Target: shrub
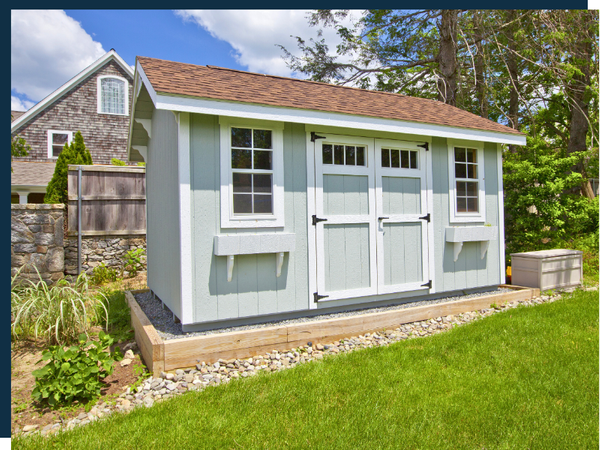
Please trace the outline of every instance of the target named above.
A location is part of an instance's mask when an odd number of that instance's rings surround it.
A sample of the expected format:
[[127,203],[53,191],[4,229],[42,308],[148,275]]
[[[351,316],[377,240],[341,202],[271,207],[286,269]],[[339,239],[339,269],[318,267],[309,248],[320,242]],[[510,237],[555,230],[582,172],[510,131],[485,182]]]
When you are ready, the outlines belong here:
[[90,153],[85,146],[83,137],[80,131],[77,131],[71,144],[66,144],[58,157],[53,176],[46,190],[46,195],[44,199],[44,203],[68,203],[68,164],[90,165],[93,164]]
[[133,336],[133,330],[131,327],[131,318],[130,309],[123,291],[117,290],[115,291],[105,291],[106,306],[109,311],[109,318],[106,324],[106,330],[114,338],[116,342],[120,342],[130,340]]
[[69,405],[74,401],[88,401],[101,396],[102,380],[114,371],[113,363],[123,357],[118,346],[113,354],[109,352],[114,338],[100,331],[98,341],[86,341],[86,334],[80,334],[78,345],[65,349],[59,345],[52,346],[43,352],[41,361],[50,361],[45,366],[32,372],[35,379],[35,387],[32,393],[33,399],[41,403],[47,403],[52,407]]
[[114,268],[106,267],[105,263],[102,263],[93,269],[91,277],[91,282],[96,285],[101,285],[110,282],[114,282],[118,280],[118,271]]
[[115,158],[111,158],[110,162],[111,162],[112,165],[119,166],[125,166],[127,165],[126,162],[123,161],[119,159]]
[[130,276],[135,276],[139,271],[143,270],[144,266],[143,258],[145,254],[144,249],[140,248],[128,251],[125,256],[126,260],[124,269],[129,272]]
[[11,314],[12,320],[11,329],[12,337],[16,339],[34,337],[50,344],[59,344],[75,342],[80,334],[87,334],[90,328],[108,320],[108,312],[102,300],[105,294],[100,293],[95,295],[88,292],[88,280],[85,274],[81,274],[73,285],[64,279],[49,287],[37,271],[39,281],[25,280],[18,279],[22,268],[11,278]]

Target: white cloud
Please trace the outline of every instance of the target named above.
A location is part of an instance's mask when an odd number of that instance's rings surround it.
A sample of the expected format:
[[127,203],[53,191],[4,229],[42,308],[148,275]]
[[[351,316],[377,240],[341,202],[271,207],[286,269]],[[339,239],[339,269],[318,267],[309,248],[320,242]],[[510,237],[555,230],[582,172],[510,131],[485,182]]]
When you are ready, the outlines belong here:
[[[26,96],[35,103],[42,99],[71,79],[105,53],[100,43],[94,41],[77,22],[61,10],[11,10],[11,89]],[[11,104],[15,103],[11,95]]]
[[[249,71],[275,75],[288,76],[293,75],[282,58],[283,52],[276,44],[280,44],[293,54],[299,56],[300,52],[297,46],[295,36],[301,36],[307,43],[310,38],[317,39],[317,33],[318,27],[309,27],[307,17],[309,11],[298,10],[186,10],[175,13],[184,20],[193,21],[206,30],[214,37],[229,43],[235,50],[235,58],[239,64],[247,67]],[[331,51],[335,52],[335,47],[340,41],[333,29],[324,28],[323,35]]]
[[21,99],[15,96],[11,95],[11,111],[26,111],[34,105],[35,103],[30,101],[24,100]]

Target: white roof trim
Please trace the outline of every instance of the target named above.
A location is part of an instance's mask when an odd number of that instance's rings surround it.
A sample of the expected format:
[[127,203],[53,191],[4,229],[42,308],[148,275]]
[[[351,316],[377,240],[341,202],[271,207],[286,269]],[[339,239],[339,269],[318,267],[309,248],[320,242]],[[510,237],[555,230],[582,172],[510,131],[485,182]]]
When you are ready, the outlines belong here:
[[112,58],[133,78],[134,74],[132,68],[117,54],[115,50],[111,50],[55,91],[39,102],[21,116],[11,123],[11,133],[15,131],[21,126],[60,97],[71,88],[76,85],[92,73],[104,65]]
[[438,137],[516,145],[526,145],[526,136],[506,133],[398,120],[354,115],[330,112],[261,105],[249,103],[235,102],[169,95],[157,93],[149,81],[140,64],[136,64],[136,69],[148,91],[156,109],[223,116],[275,121],[339,127]]

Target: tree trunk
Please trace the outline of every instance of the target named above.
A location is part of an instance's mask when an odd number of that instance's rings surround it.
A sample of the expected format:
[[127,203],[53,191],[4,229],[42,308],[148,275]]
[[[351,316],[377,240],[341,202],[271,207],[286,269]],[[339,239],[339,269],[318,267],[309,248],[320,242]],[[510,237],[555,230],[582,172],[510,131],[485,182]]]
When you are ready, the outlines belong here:
[[487,119],[489,116],[486,85],[484,73],[485,67],[484,61],[482,36],[483,34],[483,24],[482,11],[474,11],[473,15],[474,27],[474,35],[476,50],[475,61],[474,65],[475,71],[475,88],[480,116]]
[[[567,87],[567,93],[570,99],[571,117],[569,133],[568,154],[587,150],[587,144],[586,140],[589,127],[589,118],[590,88],[592,83],[590,62],[592,61],[594,51],[593,47],[594,43],[589,36],[594,23],[585,11],[581,11],[581,24],[575,45],[574,58],[584,63],[578,65],[582,73],[576,73]],[[588,198],[595,198],[582,161],[573,168],[574,171],[582,174],[583,178],[581,189],[581,194]]]
[[438,88],[438,100],[451,105],[456,106],[457,79],[457,60],[456,51],[458,10],[442,10],[441,21],[438,26],[440,35],[440,44],[438,58],[439,69],[442,76],[438,80],[437,84]]

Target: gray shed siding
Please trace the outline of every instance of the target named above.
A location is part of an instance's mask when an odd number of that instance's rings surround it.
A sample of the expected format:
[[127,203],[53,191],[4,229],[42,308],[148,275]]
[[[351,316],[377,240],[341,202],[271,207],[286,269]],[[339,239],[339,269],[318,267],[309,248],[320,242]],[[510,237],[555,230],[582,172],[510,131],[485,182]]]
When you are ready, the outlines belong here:
[[[285,124],[284,135],[285,228],[271,229],[220,229],[220,158],[218,117],[192,114],[190,118],[191,200],[193,263],[193,322],[199,322],[228,320],[308,309],[308,265],[306,203],[306,150],[304,125]],[[227,281],[226,257],[213,255],[213,241],[215,235],[226,234],[276,232],[296,233],[296,250],[286,254],[280,278],[276,277],[276,260],[274,254],[236,255],[232,281]]]
[[172,112],[155,110],[152,119],[152,138],[148,143],[148,159],[146,167],[147,223],[147,285],[166,305],[176,316],[181,317],[180,272],[180,226],[178,164],[178,127]]
[[[435,272],[435,286],[437,292],[444,292],[495,285],[501,283],[499,262],[500,248],[500,240],[491,241],[486,256],[481,260],[480,253],[481,242],[465,242],[457,261],[454,263],[453,244],[445,241],[445,229],[450,226],[449,175],[447,141],[443,138],[434,138],[432,142],[433,182],[433,199],[432,218],[434,226],[434,236],[433,241],[435,257],[432,264]],[[499,226],[498,201],[498,189],[497,144],[485,143],[484,152],[486,222],[495,226]]]
[[[308,311],[311,294],[309,290],[308,233],[307,202],[307,141],[305,124],[284,123],[284,140],[285,227],[272,229],[220,229],[220,138],[218,116],[190,114],[190,208],[192,245],[192,319],[185,322],[200,324],[208,322],[233,323],[240,319],[273,315],[281,317],[288,313]],[[149,257],[148,280],[150,288],[181,318],[180,297],[179,210],[177,166],[177,125],[171,112],[157,112],[153,113],[153,136],[148,149],[148,251]],[[433,138],[431,147],[433,204],[429,208],[432,213],[434,257],[429,266],[434,270],[434,281],[437,294],[495,285],[501,283],[500,240],[491,242],[485,259],[480,259],[480,242],[466,242],[457,261],[453,262],[453,245],[445,241],[445,230],[450,224],[448,148],[446,138]],[[236,255],[232,282],[227,281],[226,257],[213,255],[214,235],[274,232],[294,233],[296,237],[296,250],[285,255],[281,276],[276,278],[276,254]],[[498,172],[497,145],[486,143],[484,147],[485,160],[486,222],[498,227]],[[392,139],[419,140],[418,136],[368,132],[354,130],[323,128],[326,132]],[[318,304],[318,310],[361,304],[360,298]],[[364,303],[388,302],[396,296],[390,294],[365,298]]]

